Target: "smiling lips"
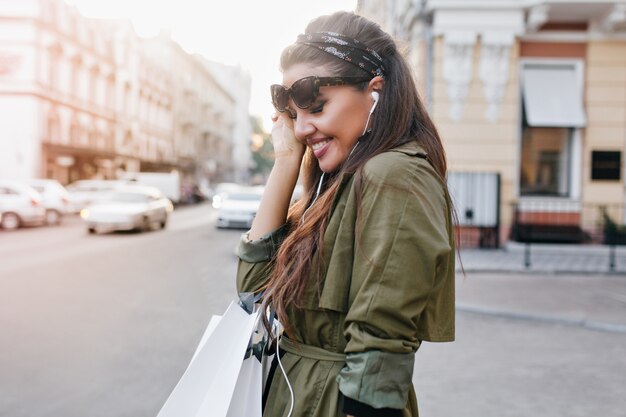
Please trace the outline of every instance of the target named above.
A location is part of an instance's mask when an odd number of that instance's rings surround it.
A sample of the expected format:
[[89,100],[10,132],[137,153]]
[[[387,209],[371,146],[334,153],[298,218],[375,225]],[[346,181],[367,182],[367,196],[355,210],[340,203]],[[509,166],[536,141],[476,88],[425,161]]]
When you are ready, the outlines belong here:
[[321,158],[324,154],[325,154],[327,149],[327,145],[330,143],[331,139],[326,138],[321,140],[315,141],[314,142],[310,144],[310,146],[313,151],[317,159]]

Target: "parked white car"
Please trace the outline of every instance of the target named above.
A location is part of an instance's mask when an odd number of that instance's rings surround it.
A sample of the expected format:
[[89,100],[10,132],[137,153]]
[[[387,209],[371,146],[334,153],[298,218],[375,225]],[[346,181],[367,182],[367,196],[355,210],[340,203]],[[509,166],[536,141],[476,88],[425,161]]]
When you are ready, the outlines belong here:
[[221,203],[218,212],[216,223],[216,228],[250,228],[258,210],[263,192],[263,187],[240,187],[238,190],[228,194]]
[[20,181],[14,180],[0,180],[0,225],[3,229],[10,230],[14,230],[26,225],[43,225],[45,222],[45,209],[42,202],[42,197],[36,190]]
[[60,224],[63,216],[70,212],[70,197],[67,191],[58,181],[50,179],[31,179],[24,182],[32,187],[40,193],[45,211],[46,223],[49,225],[56,225]]
[[101,200],[81,210],[80,214],[85,223],[90,234],[102,231],[119,231],[134,230],[147,231],[156,228],[165,228],[167,223],[169,214],[173,211],[173,203],[154,187],[129,185],[118,187]]
[[215,188],[213,193],[212,200],[212,207],[218,209],[220,208],[223,202],[227,197],[231,193],[238,191],[242,187],[238,184],[234,183],[219,183]]
[[117,187],[125,185],[129,183],[129,181],[123,180],[80,180],[69,184],[66,188],[69,194],[70,202],[70,213],[78,213],[84,208],[104,198]]

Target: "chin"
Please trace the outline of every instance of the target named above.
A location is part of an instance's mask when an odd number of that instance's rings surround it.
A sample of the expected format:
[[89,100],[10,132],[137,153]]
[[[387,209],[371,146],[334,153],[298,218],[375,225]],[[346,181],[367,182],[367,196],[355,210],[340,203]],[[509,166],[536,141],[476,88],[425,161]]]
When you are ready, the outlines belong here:
[[336,148],[329,151],[322,159],[318,160],[319,168],[325,173],[331,173],[337,171],[345,161],[347,159],[347,155],[343,158],[340,152],[338,155]]
[[337,168],[335,165],[329,166],[325,164],[320,164],[319,166],[322,172],[327,173],[327,174],[330,173],[334,172]]
[[320,163],[319,166],[321,170],[325,173],[331,173],[336,171],[341,167],[341,163],[336,163],[332,162],[334,163]]

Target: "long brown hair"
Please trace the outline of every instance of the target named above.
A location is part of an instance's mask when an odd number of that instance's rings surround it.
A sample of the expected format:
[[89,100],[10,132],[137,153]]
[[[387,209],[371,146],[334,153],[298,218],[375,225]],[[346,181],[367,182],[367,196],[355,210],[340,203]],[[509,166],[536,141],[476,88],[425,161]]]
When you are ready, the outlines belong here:
[[[439,136],[419,97],[408,65],[396,46],[394,40],[375,23],[363,17],[350,12],[338,12],[331,15],[320,17],[310,22],[304,33],[325,31],[339,33],[358,40],[382,56],[385,69],[385,81],[376,110],[372,115],[371,132],[366,140],[360,142],[351,155],[336,172],[325,175],[323,192],[313,205],[309,206],[314,198],[316,187],[322,173],[311,149],[307,148],[302,168],[304,193],[300,200],[289,209],[288,220],[290,231],[273,260],[272,272],[266,287],[265,303],[273,305],[281,322],[289,334],[291,329],[287,319],[287,307],[301,308],[305,291],[310,278],[316,279],[319,285],[324,267],[322,263],[322,252],[324,233],[329,220],[332,203],[340,185],[340,179],[343,173],[358,173],[370,158],[408,142],[415,141],[426,151],[429,161],[445,185],[447,167],[444,150]],[[327,53],[303,44],[293,44],[283,51],[280,64],[283,71],[296,64],[304,63],[313,66],[322,66],[338,76],[365,76],[366,72]],[[363,176],[357,175],[355,181],[357,200],[361,193]],[[363,90],[368,86],[366,82],[354,88]]]

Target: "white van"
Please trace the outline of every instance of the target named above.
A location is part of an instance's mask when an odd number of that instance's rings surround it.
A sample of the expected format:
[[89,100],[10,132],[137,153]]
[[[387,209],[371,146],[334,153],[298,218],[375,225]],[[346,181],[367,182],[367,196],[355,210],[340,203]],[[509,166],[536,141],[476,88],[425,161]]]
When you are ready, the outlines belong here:
[[166,197],[171,201],[176,204],[181,202],[181,182],[179,173],[175,171],[170,173],[154,172],[126,172],[120,177],[124,180],[131,180],[139,185],[151,186],[157,188]]

